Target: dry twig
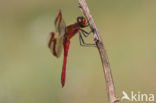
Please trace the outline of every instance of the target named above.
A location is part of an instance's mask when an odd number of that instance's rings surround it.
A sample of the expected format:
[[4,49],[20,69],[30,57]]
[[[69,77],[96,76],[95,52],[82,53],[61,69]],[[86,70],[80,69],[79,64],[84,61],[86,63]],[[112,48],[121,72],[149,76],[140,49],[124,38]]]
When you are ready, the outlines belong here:
[[88,21],[90,27],[93,32],[93,34],[94,40],[98,49],[101,59],[103,68],[106,81],[107,92],[109,103],[118,103],[119,101],[115,96],[115,89],[113,80],[112,76],[111,69],[107,56],[106,51],[103,44],[102,40],[96,26],[91,14],[90,13],[90,12],[87,5],[85,0],[79,0],[79,6],[83,14],[84,14]]

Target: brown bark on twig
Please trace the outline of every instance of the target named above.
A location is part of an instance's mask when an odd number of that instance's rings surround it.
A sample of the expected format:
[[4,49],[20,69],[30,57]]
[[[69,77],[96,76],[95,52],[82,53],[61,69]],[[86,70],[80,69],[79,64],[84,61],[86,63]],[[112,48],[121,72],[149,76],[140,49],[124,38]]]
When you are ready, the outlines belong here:
[[95,38],[93,38],[95,42],[98,49],[100,55],[103,68],[106,82],[107,92],[109,103],[118,103],[119,101],[115,96],[115,88],[112,76],[111,69],[107,56],[106,51],[103,44],[102,40],[96,26],[91,14],[90,13],[89,9],[85,0],[79,0],[79,6],[83,14],[84,14],[88,21],[90,27],[93,32],[93,37]]

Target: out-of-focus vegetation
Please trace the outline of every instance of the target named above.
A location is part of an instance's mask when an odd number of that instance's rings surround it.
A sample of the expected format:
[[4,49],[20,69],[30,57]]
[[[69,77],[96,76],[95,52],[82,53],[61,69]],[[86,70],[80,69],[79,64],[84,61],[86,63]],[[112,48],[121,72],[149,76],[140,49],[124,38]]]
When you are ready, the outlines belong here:
[[[105,85],[105,81],[98,51],[94,48],[84,48],[79,45],[78,35],[72,38],[69,53],[67,67],[66,85],[63,89],[61,88],[60,79],[63,57],[56,59],[52,55],[47,47],[47,40],[50,31],[54,31],[53,21],[57,13],[57,9],[62,9],[64,18],[67,25],[76,22],[76,17],[82,15],[81,12],[77,6],[77,1],[73,0],[64,1],[62,0],[21,0],[1,0],[0,3],[0,103],[102,103],[107,102],[107,98]],[[112,69],[117,95],[120,99],[123,89],[129,93],[131,91],[147,93],[154,93],[156,90],[156,84],[155,80],[156,76],[156,22],[156,0],[120,0],[116,1],[102,0],[87,0],[88,5],[94,18],[98,28],[102,36],[108,54]],[[92,42],[91,35],[86,41]]]

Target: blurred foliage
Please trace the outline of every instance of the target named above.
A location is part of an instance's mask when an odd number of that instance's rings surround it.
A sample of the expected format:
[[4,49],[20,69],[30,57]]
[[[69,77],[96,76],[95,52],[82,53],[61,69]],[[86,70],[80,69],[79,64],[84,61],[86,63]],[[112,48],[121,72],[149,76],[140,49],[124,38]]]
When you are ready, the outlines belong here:
[[[52,55],[47,47],[47,41],[49,32],[54,31],[53,21],[57,13],[57,9],[62,9],[64,18],[67,24],[75,23],[76,17],[82,15],[82,14],[77,6],[77,1],[73,0],[64,1],[62,0],[45,0],[47,1],[39,0],[0,0],[0,67],[0,103],[98,103],[107,102],[106,90],[102,67],[98,51],[94,48],[86,48],[79,46],[78,36],[76,35],[72,38],[69,52],[67,67],[66,85],[63,89],[61,88],[60,79],[63,57],[58,59],[52,56]],[[132,91],[147,93],[153,93],[156,89],[155,76],[156,68],[156,11],[156,0],[120,0],[116,1],[104,0],[87,0],[88,5],[94,18],[98,28],[102,36],[108,54],[112,69],[117,95],[120,99],[123,90],[128,92]],[[85,41],[92,42],[92,35]]]

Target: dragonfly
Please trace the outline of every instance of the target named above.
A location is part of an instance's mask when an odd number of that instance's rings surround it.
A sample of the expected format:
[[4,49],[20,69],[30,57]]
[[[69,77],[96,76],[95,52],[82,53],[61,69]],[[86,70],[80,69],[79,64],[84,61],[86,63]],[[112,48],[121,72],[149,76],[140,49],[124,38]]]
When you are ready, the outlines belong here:
[[79,37],[80,45],[83,46],[95,46],[95,44],[87,43],[84,41],[83,37],[88,37],[88,35],[93,31],[88,32],[82,29],[83,28],[88,27],[88,24],[85,18],[86,17],[81,16],[77,17],[77,19],[76,23],[71,24],[67,26],[66,25],[64,20],[62,16],[62,12],[63,11],[59,10],[54,22],[55,28],[55,32],[50,32],[49,40],[48,42],[48,46],[50,49],[50,50],[54,56],[58,58],[59,57],[60,57],[62,50],[63,47],[64,49],[64,56],[62,68],[61,80],[62,88],[63,88],[65,84],[66,70],[67,57],[70,43],[70,39],[76,34],[79,33]]

